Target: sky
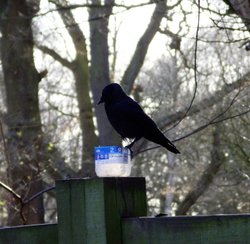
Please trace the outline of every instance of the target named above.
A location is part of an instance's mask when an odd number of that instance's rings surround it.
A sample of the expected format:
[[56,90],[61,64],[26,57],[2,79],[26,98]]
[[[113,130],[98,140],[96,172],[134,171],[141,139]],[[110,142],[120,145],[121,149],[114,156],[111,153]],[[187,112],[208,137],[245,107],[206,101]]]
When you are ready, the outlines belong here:
[[[137,42],[145,30],[149,22],[156,4],[151,4],[145,6],[124,11],[123,9],[114,8],[114,15],[110,17],[110,31],[113,32],[115,26],[119,26],[117,46],[118,53],[117,66],[118,69],[123,69],[129,62],[136,47]],[[66,31],[63,23],[58,16],[56,12],[52,12],[50,13],[36,18],[36,22],[39,23],[39,27],[41,34],[40,36],[46,40],[45,36],[50,36],[52,34],[58,33],[64,37],[67,47],[71,50],[70,55],[75,55],[74,49],[70,38]],[[154,60],[160,57],[163,53],[165,49],[166,37],[158,33],[153,40],[148,51],[147,59]],[[87,41],[89,36],[88,17],[86,8],[78,8],[74,10],[74,16],[82,29]],[[53,5],[49,6],[47,0],[41,0],[41,13],[47,12]],[[65,48],[65,42],[58,42],[58,47],[61,46],[60,51],[63,55],[69,57],[67,52],[64,52]],[[139,1],[134,1],[133,4],[134,4]],[[109,41],[111,42],[111,37]]]
[[[130,61],[136,47],[137,42],[147,27],[156,4],[150,4],[141,7],[125,10],[122,8],[114,8],[113,10],[114,14],[110,17],[110,37],[109,41],[111,47],[111,37],[114,32],[115,27],[119,26],[119,30],[117,38],[117,63],[116,68],[117,80],[118,82]],[[48,13],[47,12],[55,7],[53,4],[49,4],[47,0],[41,0],[41,13],[47,13],[47,14],[39,16],[34,20],[36,22],[40,33],[37,38],[44,44],[50,46],[52,45],[61,55],[69,59],[74,58],[75,52],[71,39],[66,30],[64,25],[57,12],[55,11]],[[171,40],[164,35],[157,33],[151,43],[149,47],[145,62],[147,64],[151,67],[157,59],[161,58],[162,55],[168,55],[169,49],[167,46]],[[181,43],[183,45],[193,46],[195,33],[197,26],[197,6],[192,6],[189,1],[187,2],[182,2],[182,7],[188,13],[186,23],[187,21],[190,26],[189,30],[185,33]],[[87,44],[89,45],[89,30],[88,13],[86,8],[76,8],[73,12],[77,23],[79,24],[87,40]],[[183,18],[181,9],[176,8],[171,17],[173,20],[163,21],[173,33],[177,33],[180,22]],[[211,24],[211,15],[201,14],[201,25],[206,26],[210,22]],[[44,63],[41,56],[37,55],[37,65],[43,69]],[[149,2],[146,0],[142,1],[134,0],[133,4],[140,2]],[[119,1],[128,4],[132,3],[129,1]],[[71,1],[72,2],[78,3],[81,1]],[[169,1],[171,5],[173,1]]]

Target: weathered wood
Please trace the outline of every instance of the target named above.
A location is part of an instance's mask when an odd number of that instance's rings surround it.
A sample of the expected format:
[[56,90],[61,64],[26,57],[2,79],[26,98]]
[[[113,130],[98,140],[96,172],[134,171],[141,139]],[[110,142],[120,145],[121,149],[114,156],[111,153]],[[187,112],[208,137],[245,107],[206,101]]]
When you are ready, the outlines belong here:
[[243,244],[250,243],[250,214],[244,215],[227,215],[180,217],[170,217],[148,218],[131,218],[123,219],[122,223],[123,243],[134,244],[161,244],[172,243],[176,244],[185,243],[190,243],[194,244],[198,243],[202,244],[221,243]]
[[9,227],[0,229],[0,244],[54,244],[58,243],[57,226],[56,224],[51,224],[47,225],[43,224],[44,225],[33,225],[18,227]]
[[146,201],[145,178],[96,178],[94,179],[79,179],[60,181],[57,182],[58,219],[58,227],[59,243],[75,243],[94,244],[103,243],[121,243],[121,217],[133,217],[146,215]]
[[0,244],[76,244],[80,243],[89,244],[117,244],[121,243],[126,244],[158,244],[172,243],[177,244],[182,243],[201,244],[222,243],[243,244],[250,243],[250,214],[238,215],[230,215],[165,217],[152,218],[139,216],[146,215],[146,201],[145,178],[97,178],[93,179],[78,179],[58,181],[56,186],[57,192],[58,216],[58,225],[38,225],[7,228],[0,229]]

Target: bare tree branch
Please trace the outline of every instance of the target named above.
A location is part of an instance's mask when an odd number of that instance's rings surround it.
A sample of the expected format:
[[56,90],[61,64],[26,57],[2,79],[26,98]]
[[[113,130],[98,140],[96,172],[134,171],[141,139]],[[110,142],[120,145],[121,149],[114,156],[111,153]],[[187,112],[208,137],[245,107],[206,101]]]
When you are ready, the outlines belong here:
[[67,113],[63,111],[60,109],[58,108],[60,107],[53,105],[46,97],[45,101],[52,109],[58,112],[62,115],[71,117],[72,118],[78,118],[78,116],[77,116],[73,113]]
[[133,87],[134,82],[144,62],[145,56],[146,56],[149,45],[154,37],[158,30],[163,17],[166,13],[167,9],[166,2],[166,0],[164,1],[157,1],[157,4],[154,11],[149,24],[146,30],[140,39],[137,45],[136,49],[132,58],[129,65],[126,70],[121,81],[122,84],[125,90],[128,95],[130,93]]
[[215,176],[219,170],[224,161],[224,156],[220,149],[220,130],[218,124],[215,128],[213,135],[213,147],[211,153],[211,162],[204,171],[202,175],[196,184],[192,189],[186,196],[184,200],[180,203],[176,211],[176,215],[185,215],[190,208],[197,200],[208,188],[212,182]]
[[39,192],[38,192],[32,196],[28,199],[24,201],[23,202],[24,205],[28,204],[35,199],[39,197],[45,193],[49,191],[53,190],[57,187],[55,186],[51,186],[47,188]]
[[191,109],[192,107],[196,96],[198,84],[197,71],[197,57],[198,41],[199,37],[200,21],[200,0],[198,0],[198,12],[197,23],[195,44],[194,57],[194,80],[195,80],[193,96],[192,97],[189,105],[182,118],[168,129],[166,132],[167,132],[173,129],[179,125],[184,119],[187,115]]
[[[217,120],[212,119],[207,123],[203,125],[180,137],[176,139],[172,140],[172,142],[175,142],[180,141],[195,134],[212,125],[223,122],[227,120],[236,118],[244,115],[250,112],[250,109],[247,110],[242,112],[234,115],[232,116],[227,117]],[[137,155],[143,153],[147,151],[159,148],[161,146],[156,146],[148,148],[139,151],[135,153],[134,154],[135,157]],[[218,117],[217,115],[216,118]],[[220,113],[219,115],[221,115]],[[142,145],[144,145],[143,143]]]
[[0,186],[13,195],[13,197],[19,201],[21,201],[21,196],[17,193],[11,188],[2,182],[0,180]]
[[60,63],[64,66],[70,69],[72,69],[72,62],[71,62],[64,58],[60,55],[53,49],[46,47],[48,46],[38,45],[37,43],[36,48],[38,49],[44,53],[50,56]]
[[29,203],[42,195],[47,192],[55,189],[56,188],[55,186],[51,186],[36,193],[30,197],[26,200],[23,200],[22,196],[21,196],[11,188],[7,185],[0,181],[0,186],[11,194],[20,204],[19,214],[20,214],[22,221],[24,225],[27,223],[27,220],[24,215],[24,207],[29,204]]
[[[248,72],[239,79],[234,82],[230,84],[224,84],[221,89],[217,91],[212,95],[208,97],[205,98],[198,103],[193,105],[191,109],[189,111],[189,116],[192,116],[198,113],[202,110],[204,110],[223,100],[226,95],[237,89],[243,88],[244,87],[248,85],[250,85],[250,72]],[[164,130],[166,128],[170,126],[177,121],[182,118],[186,111],[186,108],[182,110],[172,114],[164,116],[160,119],[157,122],[158,125],[160,129]]]
[[[91,9],[98,8],[109,8],[110,6],[110,5],[105,3],[103,4],[88,3],[84,4],[72,4],[68,5],[58,4],[58,1],[49,0],[50,3],[57,5],[57,8],[55,9],[51,9],[45,12],[35,15],[35,17],[38,16],[43,16],[52,12],[57,11],[71,10],[79,8],[87,8]],[[112,7],[116,7],[125,9],[126,10],[130,10],[136,8],[142,7],[155,4],[158,2],[164,1],[165,0],[160,0],[158,1],[151,1],[144,3],[127,5],[125,4],[120,4],[114,3],[113,2]],[[97,18],[93,19],[91,17],[90,21],[95,20],[97,20]],[[106,16],[99,16],[99,18],[103,18]],[[172,7],[174,6],[170,6],[170,8]]]
[[[235,115],[230,116],[226,117],[223,117],[230,109],[233,105],[236,100],[236,99],[240,93],[241,89],[240,88],[229,104],[222,112],[218,114],[208,122],[206,124],[202,125],[188,133],[176,139],[172,140],[172,142],[176,142],[184,139],[201,131],[211,125],[217,124],[227,120],[236,118],[237,117],[242,116],[250,112],[250,109],[244,111]],[[156,146],[144,149],[145,150],[139,150],[139,149],[143,147],[144,143],[143,142],[139,145],[141,146],[137,148],[138,150],[138,152],[134,153],[134,156],[147,151],[155,149],[160,147],[161,146]]]
[[6,140],[4,134],[2,122],[0,119],[0,131],[3,142],[4,152],[5,158],[8,166],[9,164],[10,166],[10,161],[8,149],[6,142]]
[[247,110],[245,111],[235,115],[224,118],[217,120],[212,119],[210,122],[205,124],[190,132],[185,135],[178,138],[172,141],[175,142],[176,142],[184,139],[192,135],[197,133],[211,125],[219,123],[227,120],[236,118],[237,117],[242,116],[250,112],[250,110]]

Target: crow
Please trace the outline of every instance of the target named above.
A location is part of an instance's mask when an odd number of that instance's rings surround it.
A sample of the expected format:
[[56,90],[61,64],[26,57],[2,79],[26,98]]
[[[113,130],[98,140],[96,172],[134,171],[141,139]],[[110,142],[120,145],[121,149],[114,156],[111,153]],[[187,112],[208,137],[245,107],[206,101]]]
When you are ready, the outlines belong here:
[[116,83],[112,83],[103,88],[102,95],[98,104],[104,103],[107,116],[110,122],[113,127],[120,135],[124,139],[133,139],[133,142],[129,145],[125,147],[131,149],[135,142],[142,138],[144,138],[148,140],[158,144],[164,147],[170,151],[176,154],[180,153],[178,149],[170,142],[158,128],[154,121],[145,113],[138,103],[128,96],[126,94],[120,85]]

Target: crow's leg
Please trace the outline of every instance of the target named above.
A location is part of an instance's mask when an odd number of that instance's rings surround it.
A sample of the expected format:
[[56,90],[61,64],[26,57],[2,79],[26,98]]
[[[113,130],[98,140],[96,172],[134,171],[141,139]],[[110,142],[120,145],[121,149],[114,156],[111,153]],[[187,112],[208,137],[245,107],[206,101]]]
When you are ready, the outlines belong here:
[[130,149],[131,149],[131,148],[134,144],[134,143],[140,139],[142,137],[137,137],[132,141],[133,142],[125,147]]
[[129,149],[131,153],[131,159],[133,156],[133,150],[131,148],[134,144],[134,143],[140,139],[142,138],[140,137],[136,137],[132,142],[132,143],[126,146],[125,147]]

